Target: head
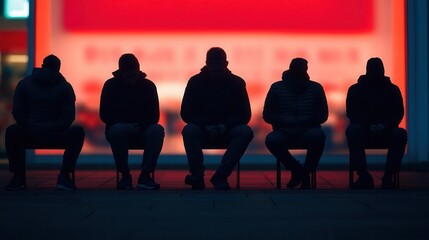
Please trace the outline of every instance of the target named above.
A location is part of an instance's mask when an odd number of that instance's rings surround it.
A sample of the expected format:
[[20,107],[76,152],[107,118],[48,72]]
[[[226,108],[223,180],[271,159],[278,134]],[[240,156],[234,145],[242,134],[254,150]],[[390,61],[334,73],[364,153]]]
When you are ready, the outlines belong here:
[[300,58],[294,58],[291,62],[289,66],[289,70],[292,74],[297,75],[302,75],[307,74],[308,66],[308,62],[306,59]]
[[375,58],[371,58],[367,61],[366,70],[366,74],[367,76],[376,77],[383,77],[385,72],[383,63],[381,59],[377,57]]
[[127,53],[122,55],[119,59],[119,70],[118,70],[123,81],[124,81],[129,85],[134,85],[137,81],[139,77],[140,71],[140,67],[139,63],[137,59],[134,55],[130,53]]
[[226,53],[222,48],[216,47],[212,47],[214,48],[209,49],[206,56],[206,65],[209,70],[209,71],[212,76],[217,76],[222,75],[227,72],[227,68],[228,64]]
[[50,69],[54,71],[59,72],[61,66],[61,62],[59,58],[52,54],[44,58],[42,65],[42,68],[46,69]]

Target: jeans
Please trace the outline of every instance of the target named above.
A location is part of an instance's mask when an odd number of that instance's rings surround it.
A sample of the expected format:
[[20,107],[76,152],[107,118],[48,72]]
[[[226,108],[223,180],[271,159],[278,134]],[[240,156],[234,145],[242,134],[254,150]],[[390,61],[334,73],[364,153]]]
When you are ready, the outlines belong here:
[[[248,125],[239,125],[238,126],[228,129],[224,136],[218,140],[221,145],[225,145],[226,151],[222,158],[220,166],[217,169],[216,173],[227,177],[230,175],[234,167],[242,157],[253,137],[253,131]],[[204,160],[202,149],[204,148],[205,142],[209,141],[209,136],[206,130],[203,128],[194,124],[187,124],[183,129],[182,133],[185,150],[187,155],[190,174],[203,177],[205,168],[203,164]]]
[[402,159],[404,154],[407,141],[407,133],[405,129],[399,128],[388,129],[379,133],[374,133],[360,125],[356,124],[350,124],[346,130],[346,135],[348,143],[350,163],[353,169],[357,170],[358,175],[362,175],[367,173],[367,164],[365,151],[365,147],[373,146],[381,148],[386,148],[388,149],[385,168],[385,176],[391,177],[394,171],[399,171]]
[[324,150],[325,142],[326,138],[325,134],[322,129],[318,128],[314,128],[309,130],[297,133],[289,133],[285,131],[275,130],[269,133],[266,138],[265,143],[269,151],[284,165],[286,169],[292,170],[299,164],[297,160],[291,155],[289,149],[294,148],[300,148],[307,149],[307,153],[305,158],[304,167],[304,173],[307,174],[317,169],[321,156]]
[[156,164],[162,148],[165,134],[162,126],[158,124],[154,124],[142,130],[137,124],[113,124],[106,132],[106,137],[111,146],[112,151],[115,163],[118,171],[127,176],[130,172],[128,164],[128,152],[130,145],[136,145],[141,146],[144,150],[141,166],[142,174],[148,175],[155,170]]
[[25,175],[25,149],[30,145],[35,144],[48,147],[51,146],[63,146],[65,150],[63,156],[63,160],[61,172],[64,173],[68,173],[73,171],[82,148],[85,136],[83,128],[79,126],[72,126],[60,132],[50,132],[42,136],[34,136],[28,128],[15,124],[10,126],[6,129],[5,142],[6,151],[9,162],[9,170],[17,175]]

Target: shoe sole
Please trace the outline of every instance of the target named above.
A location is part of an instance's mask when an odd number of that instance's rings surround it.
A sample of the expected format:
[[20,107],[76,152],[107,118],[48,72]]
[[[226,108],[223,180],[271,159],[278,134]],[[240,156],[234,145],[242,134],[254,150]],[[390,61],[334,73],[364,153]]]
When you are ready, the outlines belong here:
[[63,191],[73,191],[77,189],[75,188],[70,188],[63,185],[57,184],[56,186],[56,190]]
[[138,184],[136,188],[138,189],[145,190],[156,190],[160,188],[160,186],[155,186],[157,187],[151,186],[150,186],[142,184]]
[[6,188],[5,191],[25,191],[26,190],[26,186],[22,185],[24,186],[20,186],[16,188]]

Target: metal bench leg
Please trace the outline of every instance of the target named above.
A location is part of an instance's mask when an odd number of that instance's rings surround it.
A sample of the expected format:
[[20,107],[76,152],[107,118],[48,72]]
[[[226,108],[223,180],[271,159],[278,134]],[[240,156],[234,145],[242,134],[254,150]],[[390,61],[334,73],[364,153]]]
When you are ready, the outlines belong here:
[[316,170],[312,171],[310,174],[310,179],[311,177],[310,182],[311,180],[310,188],[312,189],[316,189],[317,182],[316,178],[317,180]]
[[395,172],[394,171],[393,178],[394,184],[396,189],[399,189],[399,171]]
[[276,161],[276,179],[277,189],[281,189],[281,169],[280,162],[277,158]]
[[240,162],[238,162],[237,165],[237,182],[236,189],[240,189]]
[[349,169],[349,187],[350,189],[353,183],[353,174],[354,174],[353,170]]
[[117,189],[119,185],[119,172],[120,171],[116,170],[116,185]]
[[71,173],[72,175],[72,180],[75,186],[75,170],[73,169]]

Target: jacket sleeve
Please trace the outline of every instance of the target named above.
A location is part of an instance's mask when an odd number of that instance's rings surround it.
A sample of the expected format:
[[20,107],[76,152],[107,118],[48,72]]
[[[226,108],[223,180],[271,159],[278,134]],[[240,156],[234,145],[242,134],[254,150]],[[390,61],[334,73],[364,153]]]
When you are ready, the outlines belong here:
[[99,112],[100,118],[105,124],[110,124],[114,123],[114,115],[112,111],[111,112],[111,107],[113,103],[111,93],[111,88],[108,79],[104,84],[103,88],[102,89],[100,100],[100,108]]
[[251,116],[251,110],[250,103],[244,80],[241,80],[238,85],[237,90],[237,96],[236,96],[231,114],[227,117],[224,124],[230,129],[231,128],[238,125],[244,124],[248,124],[250,120]]
[[279,108],[274,89],[274,85],[272,85],[269,90],[266,97],[264,104],[263,111],[263,118],[266,123],[271,124],[276,124],[278,121],[278,108]]
[[399,88],[396,86],[394,86],[392,92],[390,111],[389,117],[385,119],[384,123],[387,128],[393,128],[398,126],[402,120],[404,116],[404,108],[402,95]]
[[192,123],[201,126],[205,126],[203,117],[199,114],[200,110],[199,104],[199,100],[197,96],[197,92],[198,90],[195,85],[193,78],[191,78],[188,82],[186,87],[182,101],[180,114],[182,119],[185,123]]
[[351,124],[360,124],[364,126],[365,127],[369,127],[370,123],[368,116],[367,111],[365,111],[362,101],[360,98],[355,86],[351,86],[348,90],[346,101],[346,112]]
[[16,122],[20,125],[27,125],[29,113],[28,99],[24,84],[23,85],[24,80],[23,80],[18,83],[18,84],[15,90],[13,99],[13,103],[12,114]]
[[320,94],[319,100],[320,99],[319,103],[320,103],[319,107],[318,118],[317,117],[318,123],[320,123],[321,124],[327,121],[329,112],[328,110],[328,106],[326,96],[323,88],[320,84],[320,90],[319,94]]
[[75,119],[75,103],[76,99],[75,94],[72,87],[69,83],[66,83],[65,87],[64,96],[64,100],[59,117],[56,124],[56,128],[61,130],[67,128],[72,124]]
[[159,104],[159,100],[156,87],[154,83],[150,81],[149,88],[148,97],[147,101],[148,105],[145,107],[143,117],[143,121],[139,123],[142,127],[146,127],[150,125],[155,124],[159,122],[160,114]]

